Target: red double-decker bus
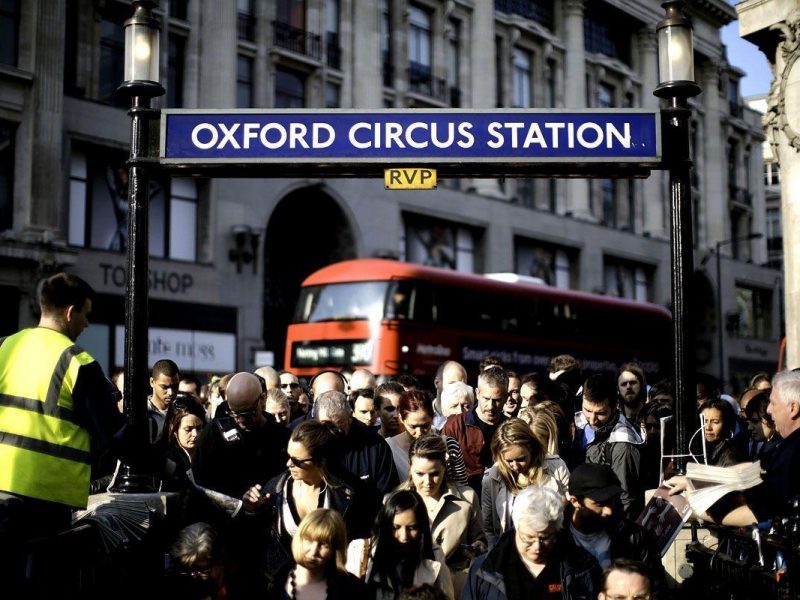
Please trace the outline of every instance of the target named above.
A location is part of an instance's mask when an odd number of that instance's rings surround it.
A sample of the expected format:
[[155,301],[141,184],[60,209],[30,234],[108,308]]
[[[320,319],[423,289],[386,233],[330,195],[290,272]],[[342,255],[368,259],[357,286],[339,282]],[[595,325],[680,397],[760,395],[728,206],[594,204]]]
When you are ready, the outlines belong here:
[[665,308],[651,304],[555,288],[543,284],[499,281],[493,278],[389,260],[361,259],[332,264],[310,275],[303,283],[292,324],[288,327],[285,366],[300,376],[309,376],[327,368],[364,367],[379,375],[411,374],[428,380],[444,360],[457,360],[473,373],[479,361],[489,353],[498,356],[506,367],[521,373],[545,369],[551,357],[567,352],[581,361],[586,372],[612,372],[625,361],[637,360],[651,377],[661,376],[671,370],[670,314]]

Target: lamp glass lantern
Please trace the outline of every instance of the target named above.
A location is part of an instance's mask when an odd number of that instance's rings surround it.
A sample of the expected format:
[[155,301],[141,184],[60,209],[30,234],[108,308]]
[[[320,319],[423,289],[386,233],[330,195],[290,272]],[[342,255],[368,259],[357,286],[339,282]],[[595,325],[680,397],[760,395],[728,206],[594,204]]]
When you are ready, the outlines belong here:
[[159,63],[160,47],[159,22],[151,15],[152,2],[142,1],[134,1],[135,11],[133,16],[125,22],[125,47],[124,80],[127,84],[135,82],[148,82],[158,85],[159,79]]
[[683,0],[669,0],[661,4],[666,13],[664,19],[657,24],[658,49],[659,84],[653,94],[662,97],[685,97],[694,96],[700,93],[700,88],[695,82],[693,48],[693,33],[691,23],[682,13]]

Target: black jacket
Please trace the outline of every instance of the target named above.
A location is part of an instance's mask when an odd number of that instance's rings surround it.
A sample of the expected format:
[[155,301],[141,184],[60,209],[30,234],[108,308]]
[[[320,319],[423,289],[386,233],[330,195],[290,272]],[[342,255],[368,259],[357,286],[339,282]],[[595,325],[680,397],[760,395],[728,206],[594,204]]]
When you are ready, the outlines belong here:
[[[551,560],[558,560],[562,586],[562,599],[567,600],[593,600],[598,596],[601,573],[600,567],[591,555],[576,545],[568,532],[562,532],[553,551],[555,555]],[[461,596],[461,600],[523,600],[508,597],[503,573],[510,552],[517,552],[514,539],[516,532],[512,530],[504,533],[492,550],[478,558],[470,568],[469,575]],[[524,599],[536,600],[531,595]]]
[[[364,582],[347,572],[339,572],[328,582],[326,600],[361,600],[369,597],[368,587]],[[290,572],[293,566],[293,562],[283,567],[273,580],[269,583],[266,596],[267,600],[292,600],[285,590],[285,586]]]
[[348,433],[343,439],[343,452],[338,464],[361,481],[369,483],[376,488],[381,497],[390,492],[400,483],[390,448],[384,439],[380,435],[358,421],[354,419]]
[[[240,499],[251,486],[269,480],[283,471],[286,467],[289,431],[284,427],[268,419],[259,430],[249,432],[236,429],[231,418],[213,419],[201,433],[192,467],[197,484],[221,493]],[[238,435],[238,440],[228,441],[224,436],[224,431],[235,431]]]

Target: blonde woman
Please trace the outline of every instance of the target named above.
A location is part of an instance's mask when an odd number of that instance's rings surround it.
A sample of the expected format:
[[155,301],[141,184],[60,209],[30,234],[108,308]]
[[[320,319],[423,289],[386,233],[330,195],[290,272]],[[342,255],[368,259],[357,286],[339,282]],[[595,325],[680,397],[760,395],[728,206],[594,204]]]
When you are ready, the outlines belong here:
[[490,548],[494,546],[501,534],[512,527],[511,512],[517,496],[522,490],[532,485],[545,487],[553,490],[565,499],[567,491],[557,477],[553,464],[547,461],[545,448],[535,436],[527,423],[516,417],[502,423],[492,439],[491,448],[495,464],[487,471],[482,483],[482,509],[484,528]]
[[545,410],[529,409],[520,412],[520,416],[530,427],[532,432],[546,452],[545,463],[545,468],[554,475],[561,485],[561,489],[568,490],[570,473],[566,463],[558,455],[559,438],[557,421],[551,411]]
[[350,600],[367,597],[367,589],[365,584],[345,570],[347,536],[343,519],[335,510],[322,508],[311,511],[301,521],[296,534],[292,539],[291,548],[294,564],[288,565],[278,574],[268,594],[270,600],[295,600],[299,598],[314,600]]

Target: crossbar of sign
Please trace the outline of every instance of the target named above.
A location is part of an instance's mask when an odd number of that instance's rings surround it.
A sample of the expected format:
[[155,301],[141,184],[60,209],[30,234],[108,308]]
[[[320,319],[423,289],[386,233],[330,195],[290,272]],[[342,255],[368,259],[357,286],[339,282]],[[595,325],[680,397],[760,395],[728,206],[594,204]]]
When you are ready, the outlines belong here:
[[529,162],[606,162],[656,165],[660,158],[660,122],[655,111],[610,109],[603,111],[416,111],[289,110],[220,112],[185,110],[166,110],[162,119],[161,162],[256,163],[283,162],[347,163],[424,164],[464,162],[524,163]]

